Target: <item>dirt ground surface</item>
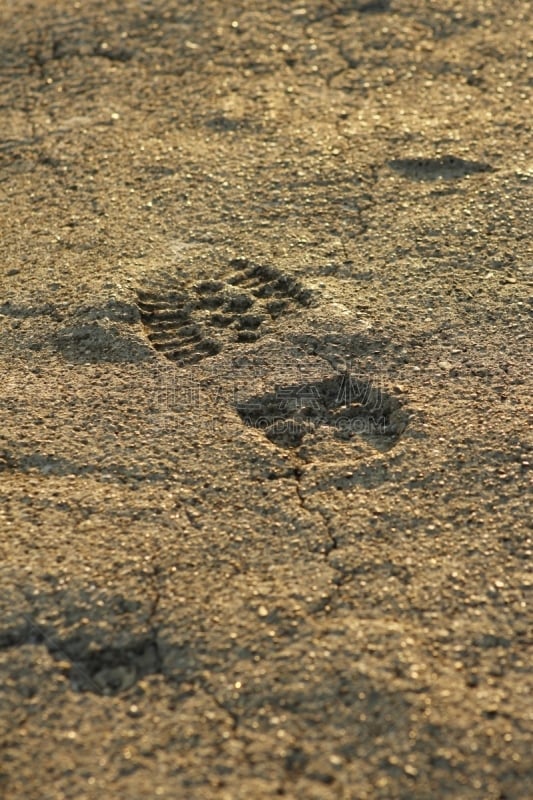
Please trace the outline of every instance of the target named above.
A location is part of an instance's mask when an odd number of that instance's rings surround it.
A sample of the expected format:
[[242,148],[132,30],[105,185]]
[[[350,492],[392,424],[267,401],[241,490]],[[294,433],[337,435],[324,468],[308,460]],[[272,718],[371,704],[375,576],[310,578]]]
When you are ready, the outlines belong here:
[[532,56],[530,4],[521,0],[316,0],[289,2],[150,0],[0,0],[0,554],[0,795],[25,800],[260,800],[279,796],[296,800],[527,800],[533,784],[532,618],[525,601],[531,585],[528,404],[531,388],[531,110]]

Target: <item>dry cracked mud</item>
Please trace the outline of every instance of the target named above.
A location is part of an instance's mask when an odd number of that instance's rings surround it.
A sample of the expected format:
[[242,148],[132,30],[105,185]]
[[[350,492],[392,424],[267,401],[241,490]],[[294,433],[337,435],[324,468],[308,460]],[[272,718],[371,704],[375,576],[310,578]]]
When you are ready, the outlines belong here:
[[531,232],[531,8],[525,0],[363,0],[224,4],[217,0],[91,0],[81,3],[0,0],[0,793],[7,800],[137,798],[337,800],[529,800],[533,778],[533,719],[531,661]]

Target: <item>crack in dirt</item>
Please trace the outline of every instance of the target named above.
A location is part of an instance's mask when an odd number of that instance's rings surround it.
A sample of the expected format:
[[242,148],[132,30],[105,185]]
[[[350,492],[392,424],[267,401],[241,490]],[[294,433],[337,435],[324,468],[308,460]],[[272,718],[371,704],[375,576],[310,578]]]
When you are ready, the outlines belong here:
[[[346,227],[341,238],[341,245],[344,257],[344,266],[349,267],[353,265],[353,261],[350,257],[345,242],[345,236],[348,241],[353,241],[367,233],[369,229],[369,222],[366,215],[379,203],[375,197],[375,192],[379,179],[379,164],[370,163],[361,168],[361,164],[356,162],[353,156],[353,139],[343,128],[349,115],[343,111],[339,116],[335,117],[334,122],[336,133],[340,140],[339,145],[342,149],[347,162],[351,164],[354,178],[361,184],[362,190],[354,199],[354,203],[351,207],[354,217],[355,226],[351,223],[346,237]],[[349,145],[346,151],[344,145]],[[338,270],[331,270],[332,274]]]
[[233,732],[237,733],[240,725],[240,716],[219,699],[214,688],[208,683],[207,679],[202,677],[196,679],[196,686],[200,689],[212,700],[217,707],[227,715],[231,722],[231,728]]
[[241,754],[245,762],[249,767],[253,767],[254,763],[252,756],[249,750],[249,745],[242,732],[242,723],[241,716],[226,703],[219,699],[215,690],[204,676],[195,681],[197,688],[204,692],[219,710],[225,714],[229,721],[233,741],[239,741],[242,747]]
[[159,566],[154,562],[157,557],[156,553],[152,553],[150,563],[151,563],[152,571],[149,578],[151,586],[153,592],[153,596],[147,622],[150,629],[156,660],[156,667],[155,672],[162,673],[162,660],[159,645],[159,627],[156,623],[156,619],[161,598],[161,593],[159,584],[157,578],[160,572]]
[[296,482],[295,487],[300,507],[310,515],[315,511],[319,514],[323,521],[325,530],[329,538],[329,543],[327,543],[322,551],[325,561],[328,562],[330,553],[338,548],[338,540],[331,528],[329,519],[325,513],[319,508],[313,509],[309,509],[306,504],[306,498],[302,491],[301,479],[305,473],[301,466],[293,467],[293,472]]

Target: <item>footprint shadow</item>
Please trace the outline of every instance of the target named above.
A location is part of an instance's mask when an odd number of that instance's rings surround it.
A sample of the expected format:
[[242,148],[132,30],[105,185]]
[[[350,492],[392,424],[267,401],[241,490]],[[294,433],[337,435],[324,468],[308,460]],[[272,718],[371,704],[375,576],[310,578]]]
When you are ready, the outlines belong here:
[[99,321],[89,321],[67,327],[51,337],[51,343],[54,349],[58,352],[70,363],[134,363],[152,359],[152,351],[148,346],[133,336],[125,333],[115,325],[106,325]]
[[393,447],[407,426],[409,416],[398,398],[386,392],[379,386],[357,378],[346,371],[319,381],[279,386],[273,392],[251,397],[237,404],[237,411],[243,422],[248,426],[262,431],[271,442],[282,448],[297,448],[304,444],[312,444],[323,437],[347,442],[355,436],[362,437],[378,450],[386,451]]
[[465,159],[451,155],[439,157],[427,157],[394,159],[388,162],[389,167],[404,177],[414,180],[427,181],[435,181],[440,179],[449,180],[456,180],[477,173],[493,172],[493,168],[488,163]]

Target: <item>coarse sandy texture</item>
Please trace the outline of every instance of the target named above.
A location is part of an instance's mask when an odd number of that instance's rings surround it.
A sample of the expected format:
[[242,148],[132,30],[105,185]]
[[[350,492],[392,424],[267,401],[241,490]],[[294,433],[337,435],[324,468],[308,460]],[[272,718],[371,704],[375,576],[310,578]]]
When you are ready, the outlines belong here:
[[0,438],[0,794],[8,800],[147,800],[259,800],[281,796],[293,800],[527,800],[533,784],[532,619],[525,602],[531,581],[528,406],[530,394],[531,60],[529,2],[485,0],[334,0],[266,3],[171,0],[0,1]]

